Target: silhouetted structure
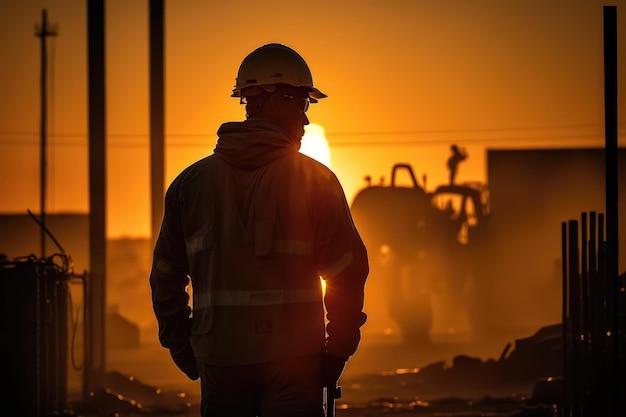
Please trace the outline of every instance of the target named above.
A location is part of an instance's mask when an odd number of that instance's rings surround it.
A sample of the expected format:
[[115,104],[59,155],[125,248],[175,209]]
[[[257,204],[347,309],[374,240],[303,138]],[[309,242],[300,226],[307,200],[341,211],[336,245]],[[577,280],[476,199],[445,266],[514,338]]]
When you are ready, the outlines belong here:
[[70,279],[78,277],[84,282],[85,275],[77,276],[72,273],[69,258],[62,253],[45,259],[40,259],[33,256],[0,261],[0,284],[2,324],[0,328],[0,354],[3,358],[1,373],[9,382],[0,392],[3,411],[7,411],[9,415],[47,416],[56,415],[67,409],[68,333],[68,284]]
[[619,370],[623,368],[624,351],[619,351],[626,341],[623,323],[626,316],[625,275],[620,277],[612,276],[608,273],[607,243],[605,235],[605,222],[603,213],[581,213],[580,223],[574,219],[562,223],[563,283],[563,344],[564,348],[563,367],[564,383],[563,416],[576,416],[615,415],[624,404],[622,375]]

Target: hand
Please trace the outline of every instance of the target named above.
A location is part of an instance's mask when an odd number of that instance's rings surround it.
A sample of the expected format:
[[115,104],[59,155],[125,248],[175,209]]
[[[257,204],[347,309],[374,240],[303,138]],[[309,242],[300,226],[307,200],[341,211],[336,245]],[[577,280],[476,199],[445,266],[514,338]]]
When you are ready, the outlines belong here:
[[178,347],[170,349],[170,354],[177,367],[186,374],[188,378],[194,381],[199,378],[199,374],[196,359],[190,344],[188,341],[187,343]]
[[328,386],[335,387],[337,382],[342,374],[346,364],[347,360],[343,358],[338,357],[330,353],[323,351],[321,354],[321,378],[322,386]]

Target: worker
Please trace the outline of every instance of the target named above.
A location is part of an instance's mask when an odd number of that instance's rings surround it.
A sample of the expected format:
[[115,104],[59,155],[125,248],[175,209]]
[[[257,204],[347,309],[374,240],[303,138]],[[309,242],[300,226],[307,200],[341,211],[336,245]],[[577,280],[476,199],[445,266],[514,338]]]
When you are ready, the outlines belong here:
[[[201,379],[201,416],[226,416],[319,417],[323,414],[322,387],[335,385],[343,372],[347,361],[357,350],[366,316],[363,310],[364,288],[369,269],[366,249],[356,229],[341,185],[333,172],[324,165],[298,152],[308,119],[306,113],[309,105],[327,96],[314,86],[309,66],[296,51],[282,44],[266,44],[251,52],[241,63],[232,95],[245,104],[246,120],[223,123],[217,132],[218,140],[213,153],[188,167],[173,180],[166,193],[163,222],[154,250],[150,280],[154,312],[159,325],[159,341],[168,350],[175,364],[192,380]],[[191,305],[188,289],[189,284],[192,290]]]
[[452,153],[447,162],[448,167],[449,171],[449,185],[454,186],[459,163],[467,159],[468,155],[464,148],[459,148],[456,144],[452,144],[450,148]]

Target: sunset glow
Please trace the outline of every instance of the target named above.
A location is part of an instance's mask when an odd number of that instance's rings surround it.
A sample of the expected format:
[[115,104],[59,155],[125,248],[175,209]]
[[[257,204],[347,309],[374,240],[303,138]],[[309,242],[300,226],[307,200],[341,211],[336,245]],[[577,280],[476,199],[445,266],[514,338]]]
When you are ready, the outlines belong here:
[[321,125],[314,124],[305,126],[305,134],[302,141],[300,152],[322,163],[330,168],[331,166],[331,155],[328,143],[326,139],[324,129]]
[[[242,57],[263,42],[280,41],[300,51],[311,68],[316,85],[329,96],[311,109],[309,126],[301,150],[330,166],[342,183],[350,203],[368,175],[375,184],[388,177],[395,162],[411,162],[420,178],[427,174],[429,187],[446,181],[445,161],[452,142],[467,148],[471,157],[460,167],[459,181],[486,179],[485,150],[494,147],[601,146],[603,130],[602,105],[601,12],[598,1],[568,2],[568,18],[563,20],[557,2],[536,3],[532,14],[526,1],[488,2],[480,6],[455,0],[418,5],[412,2],[363,7],[357,17],[346,7],[333,1],[317,1],[314,8],[327,19],[326,30],[312,35],[295,30],[297,23],[286,24],[282,11],[269,17],[260,40],[257,23],[240,28],[218,17],[209,31],[202,30],[204,17],[237,15],[238,7],[198,2],[167,7],[166,151],[166,184],[186,166],[212,152],[216,130],[223,121],[242,119],[242,107],[229,96]],[[12,64],[0,67],[0,146],[0,188],[12,191],[12,197],[0,200],[0,211],[18,213],[39,207],[38,115],[39,44],[31,29],[39,21],[42,7],[48,7],[50,23],[58,26],[59,35],[49,39],[49,152],[47,209],[51,213],[88,211],[86,28],[84,7],[69,8],[53,2],[13,2],[2,2],[0,13],[6,33],[16,33],[14,41],[0,45],[0,58]],[[107,85],[108,207],[107,234],[111,237],[149,235],[149,175],[148,6],[140,2],[109,2],[106,7],[112,29],[107,32]],[[250,3],[248,13],[265,14],[267,7]],[[626,106],[619,105],[621,121]],[[626,31],[620,31],[620,49]]]
[[[589,154],[606,144],[602,8],[605,0],[492,0],[356,1],[319,0],[315,2],[217,2],[191,0],[165,2],[164,65],[164,132],[163,184],[166,188],[186,167],[214,153],[221,124],[246,120],[246,107],[230,95],[243,58],[262,44],[277,42],[298,50],[310,68],[315,85],[328,96],[310,107],[300,151],[330,168],[340,182],[357,227],[367,246],[370,265],[365,304],[368,320],[362,329],[363,347],[347,368],[347,376],[398,369],[397,374],[462,352],[486,358],[498,357],[506,343],[525,337],[539,327],[560,320],[562,270],[559,225],[584,210],[604,211],[604,175],[591,164],[604,159]],[[153,249],[152,208],[160,190],[153,195],[151,145],[150,2],[112,0],[106,2],[106,43],[105,130],[106,190],[90,189],[91,170],[101,153],[90,160],[90,128],[87,2],[0,0],[0,63],[0,214],[23,215],[25,233],[3,233],[13,247],[0,247],[0,253],[18,257],[39,250],[40,231],[26,215],[27,208],[39,216],[43,181],[49,228],[72,256],[77,272],[95,268],[93,277],[106,278],[106,307],[133,322],[152,352],[114,352],[107,361],[143,379],[133,366],[151,356],[155,359],[145,379],[157,385],[190,383],[176,370],[166,349],[156,348],[158,328],[150,303],[149,275]],[[47,40],[48,109],[46,170],[41,177],[40,42],[32,28],[40,24],[43,7],[59,34]],[[445,214],[452,197],[435,193],[451,183],[450,172],[457,172],[455,186],[485,185],[490,212],[484,228],[474,228],[479,210],[466,207],[465,195],[455,194],[453,215]],[[90,235],[89,213],[104,210],[107,247],[106,276],[85,242]],[[626,65],[626,7],[618,7],[618,65],[623,76]],[[621,82],[617,100],[620,149],[626,146],[626,89]],[[456,169],[450,168],[451,144],[467,150],[467,156]],[[359,216],[356,202],[371,188],[378,192]],[[421,201],[422,195],[439,195],[413,211],[407,202]],[[577,150],[571,155],[545,155],[545,150]],[[396,177],[394,166],[410,166],[416,180],[403,170]],[[75,309],[82,308],[82,288],[77,288]],[[90,191],[107,195],[104,202],[90,199]],[[394,346],[393,353],[378,354],[380,347]],[[619,220],[622,240],[626,220]],[[430,336],[435,343],[420,346]],[[431,240],[422,245],[426,231]]]

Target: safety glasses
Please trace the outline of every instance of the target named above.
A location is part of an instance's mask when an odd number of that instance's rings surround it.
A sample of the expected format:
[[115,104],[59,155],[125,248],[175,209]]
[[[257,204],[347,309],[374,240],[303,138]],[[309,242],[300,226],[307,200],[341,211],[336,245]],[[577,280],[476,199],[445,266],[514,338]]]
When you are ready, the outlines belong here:
[[[300,108],[303,112],[307,112],[308,109],[310,104],[310,99],[307,97],[299,97],[288,94],[284,94],[283,93],[282,98],[291,100],[295,100],[295,101],[300,103]],[[245,96],[241,96],[240,99],[240,104],[247,104],[247,100]]]
[[295,100],[300,102],[300,107],[303,112],[307,112],[308,108],[309,108],[310,102],[308,97],[298,97],[291,95],[287,94],[283,94],[282,97],[285,99]]

